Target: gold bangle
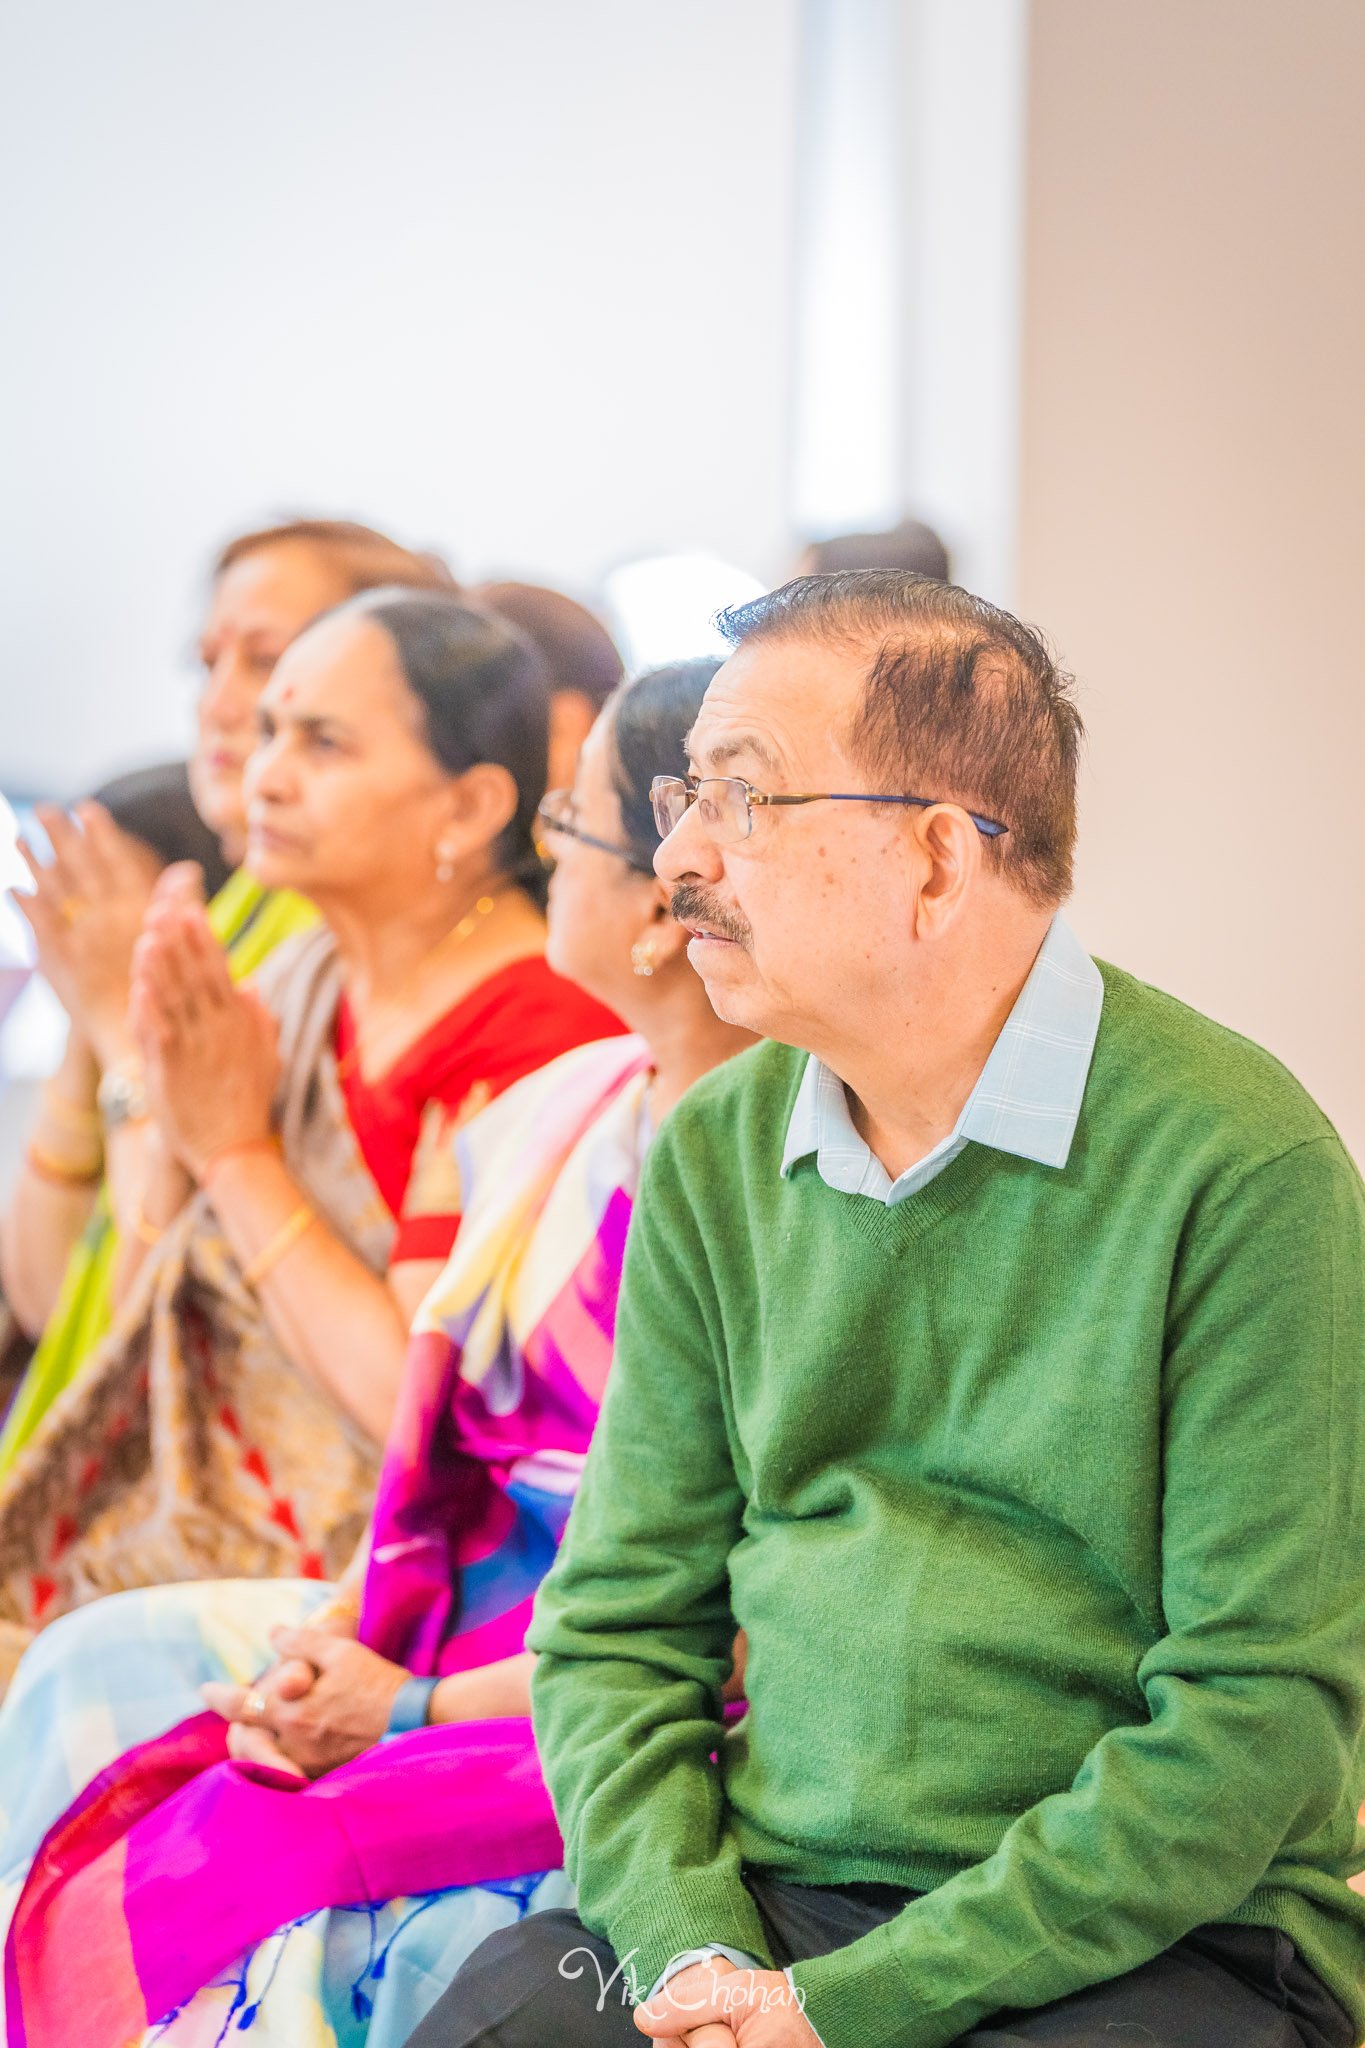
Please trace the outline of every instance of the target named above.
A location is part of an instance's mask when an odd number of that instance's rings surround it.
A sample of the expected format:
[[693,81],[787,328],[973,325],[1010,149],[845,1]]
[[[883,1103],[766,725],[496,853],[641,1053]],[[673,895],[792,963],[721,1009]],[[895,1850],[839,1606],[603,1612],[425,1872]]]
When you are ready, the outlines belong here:
[[136,1236],[144,1246],[152,1247],[159,1243],[165,1231],[152,1225],[147,1219],[142,1199],[138,1199],[133,1220],[133,1227]]
[[315,1212],[311,1205],[304,1201],[293,1213],[243,1271],[243,1279],[246,1285],[253,1288],[276,1266],[315,1220]]
[[98,1164],[91,1168],[77,1168],[33,1140],[26,1147],[25,1159],[30,1169],[41,1179],[53,1185],[71,1189],[84,1188],[96,1185],[102,1179],[102,1165]]
[[311,1627],[325,1626],[332,1622],[344,1619],[357,1625],[360,1618],[360,1606],[358,1601],[338,1595],[308,1615],[305,1625]]

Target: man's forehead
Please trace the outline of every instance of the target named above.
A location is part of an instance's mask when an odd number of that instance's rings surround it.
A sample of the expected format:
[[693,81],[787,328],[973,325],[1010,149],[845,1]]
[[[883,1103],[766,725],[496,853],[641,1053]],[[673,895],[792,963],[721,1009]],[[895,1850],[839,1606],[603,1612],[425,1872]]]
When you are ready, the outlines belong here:
[[862,668],[841,653],[810,642],[774,640],[750,644],[737,650],[717,672],[707,690],[687,744],[695,766],[716,765],[743,752],[775,770],[838,749],[838,740],[862,690]]

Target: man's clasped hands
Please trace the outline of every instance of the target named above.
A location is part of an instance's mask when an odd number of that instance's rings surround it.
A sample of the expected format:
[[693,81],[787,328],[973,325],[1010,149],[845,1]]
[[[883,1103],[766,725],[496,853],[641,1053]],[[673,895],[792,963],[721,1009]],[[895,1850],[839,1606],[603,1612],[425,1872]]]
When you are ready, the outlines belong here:
[[819,2037],[805,2018],[800,1995],[780,1970],[741,1969],[722,1956],[714,1956],[678,1972],[647,2002],[635,2008],[634,2021],[643,2036],[673,2048],[767,2048],[819,2048]]

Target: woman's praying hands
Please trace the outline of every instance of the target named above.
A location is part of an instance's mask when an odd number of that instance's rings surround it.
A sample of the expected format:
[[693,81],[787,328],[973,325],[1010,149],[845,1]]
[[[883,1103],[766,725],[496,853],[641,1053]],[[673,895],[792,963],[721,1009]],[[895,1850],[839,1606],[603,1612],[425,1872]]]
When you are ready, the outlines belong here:
[[101,805],[87,801],[70,814],[55,806],[39,806],[34,813],[49,842],[52,858],[45,863],[22,839],[18,848],[33,881],[32,893],[14,897],[33,932],[39,971],[50,984],[71,1021],[102,1067],[126,1050],[125,1021],[133,950],[153,893],[159,863],[147,847],[120,829]]
[[198,1181],[212,1161],[227,1152],[270,1140],[272,1104],[280,1074],[277,1020],[252,988],[234,986],[223,950],[212,933],[201,903],[186,895],[182,870],[170,869],[158,887],[135,951],[129,1018],[143,1066],[147,1102],[169,1153]]

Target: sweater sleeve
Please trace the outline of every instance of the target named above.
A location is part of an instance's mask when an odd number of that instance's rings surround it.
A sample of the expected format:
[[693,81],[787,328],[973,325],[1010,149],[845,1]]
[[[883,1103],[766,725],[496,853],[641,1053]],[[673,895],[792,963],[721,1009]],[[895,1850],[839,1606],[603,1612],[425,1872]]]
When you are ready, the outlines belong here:
[[738,1851],[727,1825],[720,1773],[713,1759],[723,1740],[721,1688],[730,1672],[734,1631],[727,1562],[741,1532],[743,1498],[732,1462],[721,1384],[725,1342],[698,1226],[669,1158],[676,1116],[651,1148],[631,1226],[617,1319],[613,1370],[564,1545],[540,1592],[528,1644],[539,1653],[531,1687],[537,1737],[584,1923],[612,1942],[627,1982],[642,2000],[673,1957],[686,1950],[726,1946],[771,1961],[758,1913],[741,1879]]
[[961,1873],[852,1945],[792,1968],[811,2022],[828,2048],[940,2048],[1001,2007],[1037,2007],[1137,1967],[1199,1925],[1229,1919],[1307,1836],[1333,1846],[1347,1874],[1354,1818],[1345,1795],[1361,1725],[1365,1676],[1365,1239],[1360,1181],[1335,1139],[1312,1140],[1250,1172],[1203,1222],[1192,1212],[1168,1305],[1163,1382],[1162,1598],[1165,1628],[1137,1669],[1148,1717],[1108,1732],[1087,1755],[1070,1787],[1021,1814],[989,1859]]

